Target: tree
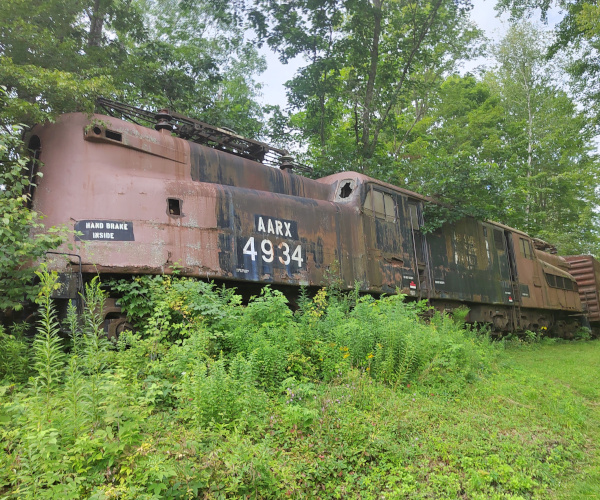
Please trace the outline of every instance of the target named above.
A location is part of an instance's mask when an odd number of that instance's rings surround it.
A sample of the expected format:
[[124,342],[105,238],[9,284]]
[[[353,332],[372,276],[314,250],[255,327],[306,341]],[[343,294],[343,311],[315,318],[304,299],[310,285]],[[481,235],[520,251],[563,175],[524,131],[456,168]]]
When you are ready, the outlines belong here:
[[504,187],[501,174],[501,167],[506,161],[507,153],[504,142],[506,136],[504,110],[499,99],[486,83],[478,81],[473,75],[460,76],[452,75],[444,80],[439,90],[429,101],[427,115],[415,125],[405,139],[394,170],[396,177],[393,182],[441,201],[452,210],[434,205],[427,207],[427,219],[430,230],[445,222],[456,220],[468,215],[481,219],[504,220],[506,201],[503,193]]
[[222,0],[199,1],[195,0],[146,0],[147,20],[147,35],[142,43],[133,43],[128,48],[129,58],[119,70],[119,79],[125,82],[116,89],[117,98],[126,102],[148,107],[157,106],[168,107],[174,111],[192,116],[207,122],[231,128],[244,135],[255,137],[261,135],[263,111],[257,100],[260,93],[260,87],[253,78],[266,69],[265,61],[247,39],[241,16],[240,5]]
[[467,215],[497,220],[557,244],[563,253],[598,252],[600,248],[596,205],[600,168],[593,146],[594,129],[585,113],[581,112],[566,92],[553,84],[552,78],[558,69],[544,58],[546,49],[542,35],[531,24],[514,25],[494,51],[498,64],[494,70],[487,73],[481,82],[471,75],[463,77],[455,75],[446,79],[437,92],[431,94],[427,103],[427,112],[405,138],[393,170],[397,176],[393,181],[444,202],[445,206],[430,205],[426,217],[430,229]]
[[498,65],[496,70],[488,74],[487,81],[496,92],[505,111],[506,135],[506,147],[511,153],[510,159],[501,167],[505,185],[504,194],[510,202],[504,221],[539,237],[558,243],[562,250],[571,252],[598,251],[597,215],[594,211],[597,187],[600,180],[598,159],[592,148],[594,130],[585,114],[580,111],[564,90],[552,84],[552,75],[557,69],[543,57],[547,46],[543,42],[543,35],[532,25],[524,23],[512,26],[496,50]]
[[513,21],[532,16],[539,9],[542,21],[546,22],[548,14],[551,8],[560,8],[563,16],[556,29],[556,37],[553,43],[548,46],[547,57],[551,58],[562,51],[567,51],[571,62],[566,68],[571,76],[573,88],[585,103],[589,113],[595,117],[596,126],[600,124],[600,86],[599,82],[600,68],[600,4],[584,0],[499,0],[495,8],[500,12],[509,12]]
[[[16,122],[28,125],[51,118],[59,113],[77,110],[92,111],[96,95],[112,92],[112,80],[109,71],[102,67],[106,61],[118,61],[124,58],[118,30],[127,24],[128,33],[139,35],[141,31],[141,15],[133,2],[113,0],[55,0],[41,1],[7,0],[0,4],[0,79],[13,97],[17,97],[4,112]],[[107,37],[101,38],[97,29],[114,29],[112,40]]]
[[72,111],[92,111],[96,97],[103,94],[131,104],[156,108],[166,107],[255,136],[261,133],[262,108],[256,101],[260,90],[253,78],[264,69],[264,62],[246,39],[237,4],[220,0],[36,0],[32,3],[21,0],[6,0],[0,4],[0,79],[16,99],[3,112],[14,121],[27,125],[53,118],[56,114]]
[[288,83],[290,106],[299,113],[292,120],[293,124],[302,129],[314,161],[323,171],[350,168],[373,172],[386,163],[387,152],[381,149],[381,140],[387,134],[394,134],[399,115],[410,105],[415,89],[422,90],[441,82],[442,74],[452,68],[459,57],[469,52],[470,44],[479,33],[466,21],[470,4],[443,0],[294,0],[283,3],[262,0],[257,3],[264,11],[254,10],[251,17],[260,37],[279,53],[282,62],[302,54],[309,63]]

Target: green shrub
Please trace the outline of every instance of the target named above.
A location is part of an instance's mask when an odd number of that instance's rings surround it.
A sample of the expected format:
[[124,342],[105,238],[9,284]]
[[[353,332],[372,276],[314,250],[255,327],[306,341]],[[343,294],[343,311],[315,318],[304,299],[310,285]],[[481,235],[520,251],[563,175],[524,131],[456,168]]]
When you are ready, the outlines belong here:
[[[25,300],[33,301],[39,291],[34,274],[35,268],[29,264],[43,258],[47,251],[57,247],[64,241],[64,235],[56,228],[44,229],[41,215],[28,208],[30,186],[34,186],[37,178],[42,176],[42,172],[38,172],[34,178],[29,177],[29,159],[23,153],[25,146],[20,138],[24,127],[17,125],[3,127],[0,136],[0,207],[0,285],[0,309],[21,310]],[[10,100],[5,87],[0,87],[0,108]]]
[[200,360],[190,367],[190,371],[184,373],[179,389],[179,404],[182,417],[193,422],[202,427],[223,424],[236,423],[240,426],[252,425],[256,420],[260,420],[266,409],[266,395],[256,388],[253,359],[248,360],[239,354],[227,365],[224,358]]
[[30,344],[27,340],[24,334],[25,329],[19,325],[13,325],[11,334],[7,333],[0,323],[0,379],[9,382],[25,382],[30,372]]
[[[357,289],[351,295],[343,295],[337,290],[322,289],[310,301],[304,293],[299,312],[292,314],[283,293],[266,287],[244,307],[239,296],[216,288],[212,285],[184,278],[169,277],[135,278],[129,289],[123,280],[116,285],[123,296],[122,302],[130,317],[139,323],[142,336],[159,342],[194,337],[196,343],[202,337],[202,346],[197,347],[204,357],[222,356],[225,369],[231,360],[240,355],[248,360],[252,357],[257,383],[268,391],[276,391],[282,381],[291,376],[304,381],[331,380],[344,374],[353,367],[361,369],[377,380],[396,386],[402,386],[414,380],[429,384],[443,384],[456,390],[486,368],[493,356],[487,346],[486,335],[480,336],[464,325],[467,309],[462,307],[454,311],[452,318],[436,314],[429,325],[419,319],[425,304],[405,301],[402,295],[394,295],[376,299],[368,295],[359,297]],[[188,363],[171,357],[171,363],[180,367]],[[190,355],[177,351],[186,361]]]

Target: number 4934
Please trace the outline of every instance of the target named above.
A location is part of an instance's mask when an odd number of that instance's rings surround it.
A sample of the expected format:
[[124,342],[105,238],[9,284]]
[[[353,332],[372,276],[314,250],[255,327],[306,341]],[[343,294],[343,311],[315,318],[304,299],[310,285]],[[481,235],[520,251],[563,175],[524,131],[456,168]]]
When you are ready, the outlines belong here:
[[260,251],[262,260],[267,263],[271,263],[277,257],[281,264],[288,265],[293,261],[297,262],[298,267],[302,267],[304,260],[302,256],[301,245],[297,245],[292,253],[291,248],[285,241],[276,246],[269,239],[264,239],[260,241],[259,249],[257,251],[257,245],[254,237],[250,237],[243,248],[243,254],[250,256],[252,261],[256,260]]

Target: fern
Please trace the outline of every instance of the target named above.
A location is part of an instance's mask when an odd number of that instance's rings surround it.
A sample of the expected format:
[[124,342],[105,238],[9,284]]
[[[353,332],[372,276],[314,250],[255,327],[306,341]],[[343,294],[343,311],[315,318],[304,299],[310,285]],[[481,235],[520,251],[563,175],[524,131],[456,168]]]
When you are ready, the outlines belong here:
[[414,339],[409,335],[404,335],[403,342],[402,356],[398,360],[395,376],[396,380],[396,385],[406,383],[414,369],[417,349]]

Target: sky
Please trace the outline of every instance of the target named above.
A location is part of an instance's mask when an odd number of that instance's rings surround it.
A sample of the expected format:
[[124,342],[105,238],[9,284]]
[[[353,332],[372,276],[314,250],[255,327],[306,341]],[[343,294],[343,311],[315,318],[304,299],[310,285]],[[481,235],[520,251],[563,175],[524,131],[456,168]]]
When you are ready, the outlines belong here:
[[[286,81],[292,78],[297,69],[303,66],[304,62],[302,58],[298,58],[285,65],[281,64],[276,57],[265,45],[262,53],[267,58],[268,70],[257,79],[263,84],[263,96],[262,101],[266,104],[280,105],[283,109],[287,105],[284,85]],[[471,13],[472,20],[483,30],[489,39],[499,41],[503,36],[508,28],[508,23],[504,20],[508,17],[503,15],[503,19],[498,18],[494,9],[495,0],[473,0],[474,7]],[[485,65],[487,61],[482,58],[464,65],[466,70],[473,70],[478,66]],[[552,10],[549,15],[548,29],[560,20],[560,13]],[[539,17],[532,17],[532,21],[537,21]]]

